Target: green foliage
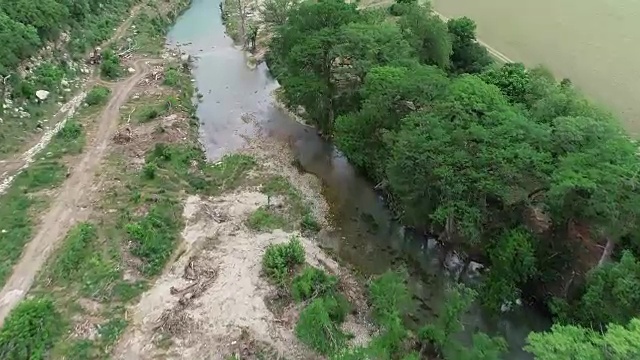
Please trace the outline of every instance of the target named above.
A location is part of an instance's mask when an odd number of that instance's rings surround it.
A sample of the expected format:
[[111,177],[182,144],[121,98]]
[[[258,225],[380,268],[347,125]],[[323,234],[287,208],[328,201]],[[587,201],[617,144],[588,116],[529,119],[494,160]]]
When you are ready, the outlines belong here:
[[305,263],[305,251],[299,239],[293,236],[288,243],[276,244],[272,244],[267,247],[264,254],[262,262],[263,271],[271,280],[280,285],[283,285],[288,276],[295,267]]
[[328,303],[328,298],[315,298],[301,313],[295,328],[296,335],[300,341],[321,354],[326,355],[332,354],[343,347],[346,341],[347,337],[339,328],[339,323],[332,319],[331,312],[331,307],[335,305]]
[[369,296],[371,303],[372,313],[378,324],[384,327],[394,324],[397,320],[407,312],[410,302],[410,298],[406,284],[407,276],[406,272],[388,271],[383,274],[372,281],[369,287]]
[[31,359],[36,360],[49,358],[48,352],[59,338],[64,334],[64,323],[52,300],[48,298],[31,298],[23,301],[8,315],[0,332],[0,357],[9,360]]
[[180,73],[178,69],[171,67],[165,70],[163,84],[168,86],[175,87],[179,86],[181,84],[183,76]]
[[489,66],[492,62],[487,50],[476,41],[476,24],[470,19],[466,17],[454,19],[448,20],[447,25],[448,31],[452,37],[452,44],[451,63],[452,71],[458,73],[479,73]]
[[477,294],[474,290],[465,287],[461,285],[457,285],[447,290],[446,300],[441,308],[438,312],[437,319],[433,323],[426,325],[420,329],[418,336],[430,353],[449,359],[485,359],[487,360],[499,358],[501,353],[507,349],[506,342],[501,338],[490,338],[486,334],[480,333],[474,334],[473,341],[473,346],[469,348],[464,347],[455,337],[463,328],[462,317],[468,310]]
[[638,316],[640,307],[640,262],[628,251],[624,251],[620,261],[607,263],[595,269],[587,276],[584,293],[576,302],[571,304],[570,310],[566,315],[577,320],[585,326],[598,329],[610,323],[621,324],[626,324],[633,318]]
[[299,0],[265,0],[260,9],[260,17],[263,22],[269,26],[273,27],[278,26],[284,25],[290,12],[299,5]]
[[105,86],[97,85],[92,88],[86,95],[85,100],[86,104],[90,106],[97,105],[105,104],[107,100],[111,93],[111,90]]
[[92,244],[98,237],[95,226],[89,223],[82,223],[72,228],[67,234],[51,268],[50,273],[54,281],[60,281],[67,282],[75,278],[82,269],[85,263],[93,254],[93,248]]
[[165,108],[161,108],[156,105],[145,105],[138,110],[137,108],[135,112],[135,117],[139,123],[144,123],[149,122],[157,118],[163,114]]
[[130,223],[125,226],[126,231],[135,246],[131,249],[132,254],[140,258],[143,262],[140,269],[145,275],[156,275],[160,273],[173,252],[179,238],[179,234],[181,226],[181,206],[167,200],[152,205],[148,210],[147,214]]
[[600,360],[611,359],[615,360],[632,359],[640,357],[640,349],[637,345],[640,341],[640,320],[632,319],[628,325],[610,324],[603,334],[586,328],[572,325],[553,325],[550,331],[539,333],[531,333],[527,339],[528,344],[524,349],[540,360],[554,360],[558,359],[577,360],[587,359],[592,360]]
[[302,230],[309,232],[316,233],[320,231],[321,230],[321,226],[315,218],[313,214],[310,212],[306,212],[303,216],[300,223]]
[[120,59],[114,51],[110,49],[107,49],[102,52],[102,62],[100,67],[101,75],[108,79],[116,79],[122,75],[122,69],[120,63]]
[[146,179],[151,180],[155,179],[156,176],[157,166],[155,163],[151,162],[152,163],[146,163],[143,167],[143,177]]
[[329,275],[324,271],[307,265],[300,274],[296,275],[293,280],[291,286],[291,292],[295,300],[299,302],[312,298],[321,297],[335,293],[338,280],[335,276]]
[[432,13],[430,8],[414,5],[404,11],[404,15],[400,19],[398,24],[408,43],[413,47],[422,63],[437,66],[443,69],[447,69],[450,65],[450,57],[453,51],[451,41],[446,24],[437,15]]
[[482,286],[482,295],[483,303],[496,312],[503,303],[515,303],[520,297],[520,286],[526,283],[526,281],[536,273],[536,268],[535,247],[533,237],[524,229],[507,230],[487,251],[489,255],[492,266],[486,279]]
[[55,136],[53,141],[50,144],[48,148],[48,158],[50,159],[62,157],[63,155],[70,154],[77,154],[81,153],[86,142],[85,132],[81,124],[70,118]]
[[257,209],[248,217],[247,222],[248,227],[256,231],[269,231],[277,229],[283,229],[286,225],[286,221],[280,214],[276,213],[269,207],[262,206]]

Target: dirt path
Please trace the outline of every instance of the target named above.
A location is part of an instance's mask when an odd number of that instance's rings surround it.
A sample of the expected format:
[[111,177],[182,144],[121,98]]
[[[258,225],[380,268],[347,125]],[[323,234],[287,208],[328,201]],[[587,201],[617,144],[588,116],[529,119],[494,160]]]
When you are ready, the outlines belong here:
[[[6,159],[0,160],[0,195],[7,190],[16,176],[30,165],[34,160],[37,154],[48,145],[51,140],[64,125],[69,118],[72,117],[81,104],[88,89],[95,84],[105,84],[99,78],[99,74],[93,70],[88,79],[79,90],[79,93],[66,103],[62,105],[58,111],[51,118],[51,124],[55,124],[54,127],[48,130],[32,145],[23,153],[15,155]],[[105,47],[121,38],[129,28],[140,8],[139,4],[131,9],[129,17],[118,27],[111,38],[104,42],[101,46]]]
[[119,115],[119,109],[127,100],[130,93],[138,82],[149,73],[148,58],[134,62],[135,75],[114,86],[113,95],[105,108],[99,116],[97,129],[94,139],[88,144],[87,149],[79,163],[74,167],[71,174],[64,184],[49,210],[43,217],[37,233],[24,249],[22,257],[14,268],[13,273],[0,293],[0,326],[13,307],[21,300],[30,288],[38,271],[58,242],[63,238],[70,227],[86,218],[88,214],[87,208],[92,190],[91,186],[98,167],[106,153],[109,142],[117,130]]

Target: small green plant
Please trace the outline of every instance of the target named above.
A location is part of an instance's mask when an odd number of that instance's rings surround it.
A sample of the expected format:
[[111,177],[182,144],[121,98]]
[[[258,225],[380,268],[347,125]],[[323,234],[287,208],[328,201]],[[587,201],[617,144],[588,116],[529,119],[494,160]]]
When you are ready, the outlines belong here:
[[300,225],[303,231],[311,232],[312,233],[316,233],[320,231],[321,230],[321,226],[320,225],[311,212],[307,212],[302,217]]
[[136,117],[140,123],[144,123],[149,122],[157,118],[163,114],[164,110],[156,106],[149,105],[142,108],[138,111],[136,111]]
[[9,315],[0,331],[0,353],[3,359],[30,359],[37,360],[49,358],[48,352],[64,333],[65,329],[61,315],[56,308],[53,300],[46,298],[33,298],[22,301]]
[[305,261],[305,251],[299,239],[293,236],[288,243],[278,244],[272,244],[268,246],[263,257],[263,270],[268,277],[278,284],[282,285],[293,268],[304,263]]
[[182,77],[180,73],[176,68],[170,67],[165,71],[163,84],[168,86],[175,87],[180,85],[181,83],[181,79]]
[[85,264],[92,255],[92,242],[96,240],[98,236],[94,225],[89,223],[80,223],[70,230],[65,238],[53,265],[51,271],[53,280],[66,281],[76,278],[74,277],[80,272]]
[[85,101],[87,105],[91,106],[103,104],[106,102],[111,93],[111,90],[105,86],[97,85],[92,88],[87,94],[85,98]]
[[151,163],[146,163],[143,168],[143,177],[146,179],[151,180],[155,179],[156,176],[157,166],[154,162],[149,162]]
[[268,231],[286,227],[286,222],[284,218],[278,214],[274,213],[267,207],[262,206],[257,209],[248,217],[247,222],[247,226],[252,229],[258,231]]
[[293,279],[291,287],[291,292],[295,300],[299,302],[312,298],[319,297],[329,294],[333,294],[336,290],[338,279],[334,276],[328,275],[325,271],[307,265],[304,270]]
[[143,260],[141,271],[146,275],[156,275],[160,273],[173,251],[177,242],[178,235],[181,224],[179,219],[181,212],[176,204],[163,201],[155,204],[150,208],[145,216],[133,222],[128,223],[125,227],[126,231],[134,243],[133,254]]
[[299,340],[319,353],[325,355],[330,355],[343,348],[347,339],[347,335],[341,331],[339,324],[332,319],[325,298],[317,298],[312,301],[301,313],[295,328],[295,333]]

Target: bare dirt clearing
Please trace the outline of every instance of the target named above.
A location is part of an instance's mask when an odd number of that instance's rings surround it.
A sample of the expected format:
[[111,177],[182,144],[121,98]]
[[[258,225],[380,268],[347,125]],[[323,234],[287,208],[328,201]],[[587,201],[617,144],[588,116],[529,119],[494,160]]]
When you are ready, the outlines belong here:
[[[225,359],[232,354],[244,355],[243,359],[261,355],[280,356],[296,359],[314,359],[314,355],[301,346],[292,334],[299,308],[293,307],[285,310],[282,317],[277,317],[264,300],[274,296],[275,289],[261,275],[262,256],[268,244],[285,243],[293,234],[277,230],[270,233],[256,234],[243,225],[248,216],[259,207],[267,205],[269,199],[263,193],[247,189],[215,198],[207,199],[191,195],[186,201],[184,208],[186,227],[183,232],[184,245],[178,259],[149,292],[145,293],[136,308],[132,310],[133,324],[116,349],[115,357],[119,359],[187,358],[196,359]],[[350,277],[311,240],[303,236],[302,240],[309,264],[345,278]],[[368,337],[369,331],[351,318],[347,325],[360,341]]]

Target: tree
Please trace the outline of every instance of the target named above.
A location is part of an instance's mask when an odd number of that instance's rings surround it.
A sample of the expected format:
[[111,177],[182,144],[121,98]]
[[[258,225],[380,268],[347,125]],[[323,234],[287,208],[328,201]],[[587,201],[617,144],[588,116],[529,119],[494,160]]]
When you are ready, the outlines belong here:
[[261,20],[268,26],[273,27],[280,26],[284,25],[288,17],[288,15],[294,8],[298,6],[300,2],[297,0],[265,0],[260,9]]
[[436,320],[432,323],[424,326],[419,331],[418,336],[423,345],[419,354],[435,356],[446,359],[483,360],[491,360],[498,359],[501,353],[506,350],[506,342],[501,338],[492,338],[483,333],[476,333],[473,337],[473,345],[470,349],[462,345],[454,336],[463,330],[462,317],[469,309],[477,294],[474,290],[460,285],[456,285],[446,290],[446,300],[442,308],[438,312]]
[[390,149],[384,140],[385,134],[397,131],[401,125],[401,120],[412,112],[430,105],[443,97],[447,89],[449,82],[444,72],[435,67],[414,64],[413,66],[401,67],[388,66],[373,68],[366,76],[360,94],[362,102],[361,110],[340,117],[336,120],[335,133],[335,139],[339,147],[343,151],[350,161],[363,170],[376,181],[381,181],[385,179],[386,164],[390,153]]
[[405,119],[399,132],[388,138],[391,154],[387,169],[390,188],[402,204],[404,220],[410,225],[423,226],[429,221],[443,231],[440,237],[446,241],[463,240],[468,246],[475,247],[488,235],[495,220],[505,217],[511,205],[523,200],[529,190],[544,180],[543,168],[548,159],[548,155],[538,150],[539,143],[544,140],[547,133],[545,128],[529,121],[520,114],[511,109],[497,88],[486,84],[476,76],[465,75],[453,81],[446,99],[438,105],[432,105],[432,110],[415,113]]
[[447,22],[447,27],[452,39],[452,46],[451,63],[452,71],[456,73],[479,73],[492,63],[491,59],[486,48],[477,43],[475,34],[476,26],[474,21],[466,17],[451,19]]
[[574,318],[584,325],[597,329],[609,323],[625,324],[640,313],[640,262],[628,251],[624,251],[622,257],[619,262],[609,263],[595,269],[588,275],[584,293],[577,304],[572,307]]
[[450,57],[452,53],[452,44],[446,24],[436,15],[432,13],[429,7],[415,5],[408,9],[400,19],[398,24],[408,42],[416,51],[421,62],[430,65],[434,65],[446,70],[450,63]]
[[599,333],[587,328],[571,325],[564,325],[554,324],[550,331],[546,332],[529,334],[525,350],[535,356],[539,360],[554,360],[558,359],[575,360],[619,360],[634,359],[640,357],[640,320],[632,319],[628,325],[610,324],[605,333]]
[[278,28],[272,41],[270,58],[273,64],[272,68],[285,90],[284,94],[287,105],[299,105],[304,107],[313,122],[326,134],[330,134],[335,116],[335,107],[334,100],[338,92],[332,77],[332,66],[335,58],[334,51],[340,40],[339,33],[342,26],[358,20],[360,16],[354,4],[347,4],[341,0],[322,0],[317,2],[305,2],[292,11],[286,24]]

